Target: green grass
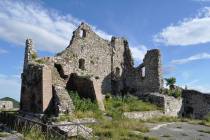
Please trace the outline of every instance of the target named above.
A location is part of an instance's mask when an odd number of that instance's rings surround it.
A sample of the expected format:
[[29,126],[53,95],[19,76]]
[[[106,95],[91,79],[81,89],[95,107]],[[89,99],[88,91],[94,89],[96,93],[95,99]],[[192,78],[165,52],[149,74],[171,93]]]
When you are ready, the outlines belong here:
[[197,130],[200,132],[206,133],[210,134],[210,130]]
[[[144,138],[143,133],[148,132],[149,130],[144,124],[144,122],[139,120],[131,120],[124,118],[122,114],[123,112],[138,111],[147,111],[160,109],[160,108],[152,104],[144,102],[135,97],[131,96],[126,97],[123,101],[122,98],[118,97],[114,97],[106,98],[104,102],[104,103],[106,110],[105,112],[100,111],[97,106],[96,102],[92,102],[88,99],[80,98],[77,93],[70,91],[69,93],[72,99],[75,106],[76,110],[73,117],[78,118],[85,118],[92,117],[97,119],[99,123],[100,124],[89,125],[93,130],[95,136],[97,136],[102,140],[112,139],[113,140],[120,140],[118,139],[128,140],[132,139],[133,140],[155,140],[155,138],[145,137]],[[63,116],[62,120],[69,119],[73,119],[71,117],[67,116]],[[107,117],[111,117],[111,120],[107,118]],[[134,131],[138,132],[140,133],[134,133]]]
[[0,137],[6,137],[10,134],[9,133],[5,132],[0,132]]
[[105,108],[108,115],[114,117],[118,117],[122,116],[123,111],[124,112],[141,111],[149,111],[156,110],[160,110],[160,108],[153,104],[147,102],[143,102],[143,101],[138,99],[137,97],[132,96],[128,96],[123,99],[119,97],[117,97],[107,98],[104,103],[105,104]]
[[23,132],[22,132],[24,136],[24,140],[46,140],[46,137],[39,129],[33,128],[29,130],[23,130]]

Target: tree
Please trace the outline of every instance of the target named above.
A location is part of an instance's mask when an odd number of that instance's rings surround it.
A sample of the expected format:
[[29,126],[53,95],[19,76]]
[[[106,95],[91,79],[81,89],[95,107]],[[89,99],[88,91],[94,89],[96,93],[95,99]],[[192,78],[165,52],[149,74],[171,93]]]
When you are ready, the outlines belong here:
[[170,77],[172,78],[165,78],[166,83],[167,81],[166,85],[169,86],[170,89],[175,89],[176,78],[174,77]]

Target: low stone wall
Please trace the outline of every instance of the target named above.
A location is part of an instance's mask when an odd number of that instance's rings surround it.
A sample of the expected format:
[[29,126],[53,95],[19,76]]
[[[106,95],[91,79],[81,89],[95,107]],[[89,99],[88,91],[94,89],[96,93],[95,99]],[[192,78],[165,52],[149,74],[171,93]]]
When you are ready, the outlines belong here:
[[182,113],[183,109],[182,104],[182,98],[176,98],[172,96],[169,96],[158,93],[150,93],[147,97],[146,95],[146,100],[147,100],[152,103],[157,105],[158,106],[162,107],[164,110],[164,114],[170,116],[178,116]]
[[181,98],[176,98],[172,96],[168,96],[164,95],[165,102],[164,103],[164,111],[165,115],[169,116],[173,116],[177,117],[175,116],[179,116],[181,115],[183,111],[182,102],[183,99]]
[[123,114],[126,118],[133,119],[146,120],[151,119],[157,117],[163,116],[164,114],[162,111],[158,110],[156,111],[151,111],[137,112],[124,112]]

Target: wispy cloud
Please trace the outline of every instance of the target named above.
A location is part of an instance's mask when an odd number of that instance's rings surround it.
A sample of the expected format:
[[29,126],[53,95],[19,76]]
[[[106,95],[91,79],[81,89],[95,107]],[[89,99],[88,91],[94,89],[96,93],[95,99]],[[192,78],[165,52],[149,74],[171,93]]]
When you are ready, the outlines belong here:
[[[28,3],[21,1],[8,1],[4,0],[0,2],[0,38],[13,43],[20,45],[24,45],[24,44],[26,38],[31,38],[33,39],[38,50],[43,50],[47,51],[56,52],[60,51],[66,47],[71,39],[72,33],[80,23],[81,21],[76,18],[69,15],[62,15],[55,11],[44,9],[40,4],[34,3]],[[93,26],[93,29],[102,37],[106,39],[110,39],[111,37],[110,35],[100,30]]]
[[187,18],[181,21],[174,25],[171,25],[165,28],[159,33],[154,36],[154,41],[158,43],[162,43],[166,45],[178,45],[183,46],[192,45],[210,42],[210,7],[206,7],[201,10],[198,13],[195,17]]
[[0,54],[4,54],[8,53],[8,51],[4,49],[0,48]]
[[186,84],[187,88],[190,89],[197,90],[204,93],[210,93],[210,85],[204,84],[201,85],[200,82],[200,80],[196,79],[191,81],[187,83]]
[[140,45],[136,46],[130,47],[133,58],[137,61],[142,61],[147,51],[148,50],[146,46],[143,45]]
[[210,0],[194,0],[192,1],[201,2],[210,2]]
[[210,54],[206,53],[202,53],[198,54],[185,58],[172,60],[171,62],[174,64],[183,64],[193,61],[197,60],[210,59]]
[[[77,28],[81,21],[78,19],[69,15],[62,15],[55,11],[51,11],[42,7],[39,3],[25,3],[21,1],[0,1],[0,38],[13,43],[23,46],[26,38],[31,38],[34,40],[36,49],[48,51],[53,52],[57,52],[63,50],[68,44],[72,36],[72,32]],[[142,60],[147,50],[147,48],[143,45],[138,45],[131,48],[132,53],[135,60],[140,61]],[[110,40],[112,35],[111,35],[101,30],[92,25],[92,29],[100,36],[105,39]]]
[[176,69],[176,67],[172,65],[166,65],[168,66],[163,66],[163,71],[164,75],[172,74]]

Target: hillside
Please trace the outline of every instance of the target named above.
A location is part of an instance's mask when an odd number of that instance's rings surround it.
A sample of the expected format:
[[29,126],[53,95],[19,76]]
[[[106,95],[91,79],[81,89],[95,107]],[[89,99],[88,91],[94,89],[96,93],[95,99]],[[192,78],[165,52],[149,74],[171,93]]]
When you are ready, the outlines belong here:
[[12,98],[8,97],[5,97],[0,99],[2,101],[12,101],[13,103],[14,108],[19,108],[19,102],[16,100]]

